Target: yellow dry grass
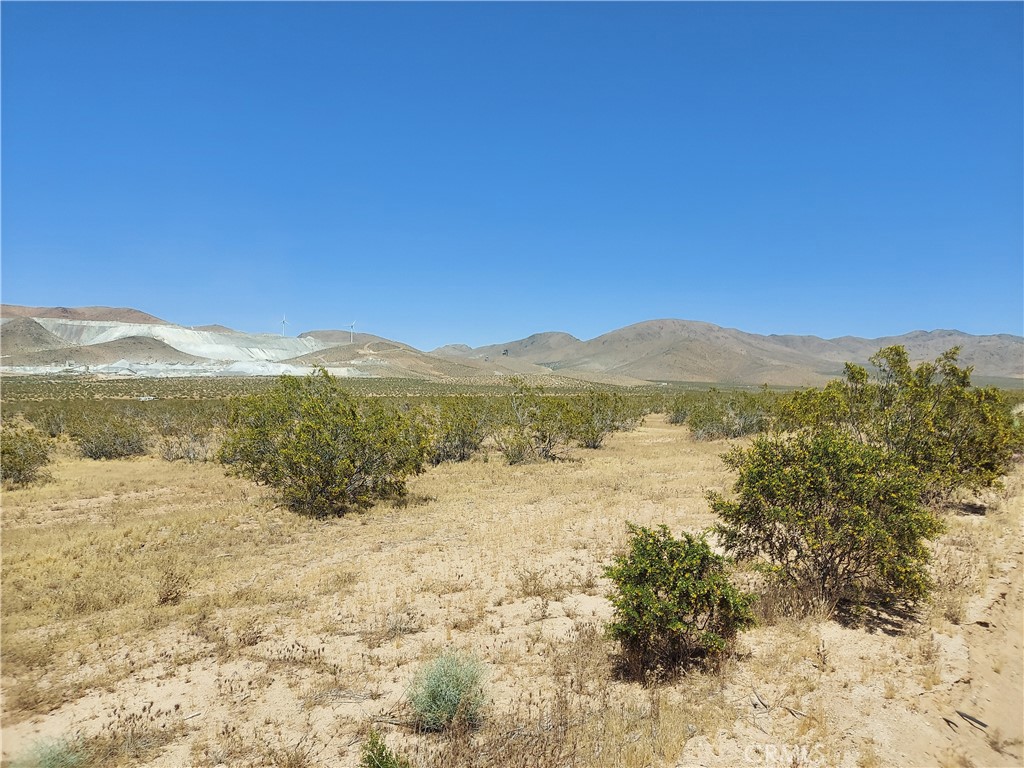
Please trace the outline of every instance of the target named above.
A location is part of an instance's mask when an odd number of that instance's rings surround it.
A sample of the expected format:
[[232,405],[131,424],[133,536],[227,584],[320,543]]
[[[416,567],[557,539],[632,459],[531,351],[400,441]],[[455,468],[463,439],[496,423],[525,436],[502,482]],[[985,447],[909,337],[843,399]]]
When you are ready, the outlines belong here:
[[[1020,528],[1021,484],[1017,478],[985,519],[956,521],[940,546],[947,563],[961,562],[967,548],[985,551],[970,569],[970,594],[963,598],[948,578],[920,628],[894,636],[819,620],[788,620],[752,631],[741,640],[738,655],[717,675],[692,674],[678,682],[648,687],[615,679],[603,626],[611,615],[602,570],[626,539],[626,521],[696,532],[714,522],[703,493],[727,488],[733,479],[718,457],[729,445],[691,442],[685,430],[654,417],[634,433],[613,436],[602,451],[577,451],[572,461],[509,467],[496,454],[432,469],[411,481],[409,499],[338,519],[314,521],[275,507],[272,496],[213,465],[168,463],[152,457],[106,463],[60,457],[51,484],[3,494],[2,662],[4,759],[15,760],[44,740],[82,738],[106,745],[105,764],[176,766],[247,765],[354,766],[371,726],[418,765],[645,766],[767,764],[785,746],[844,765],[891,764],[930,754],[924,744],[897,750],[902,732],[876,725],[871,708],[907,709],[909,717],[928,719],[969,672],[967,628],[983,614],[988,587],[1000,577],[1018,592],[1021,572],[1012,540]],[[483,729],[463,737],[420,734],[409,728],[405,693],[418,665],[448,646],[471,652],[487,663],[489,700]],[[1007,755],[1019,754],[1012,725],[1004,724],[998,744]],[[1003,754],[984,742],[966,755]],[[885,666],[886,658],[899,659],[898,673]]]

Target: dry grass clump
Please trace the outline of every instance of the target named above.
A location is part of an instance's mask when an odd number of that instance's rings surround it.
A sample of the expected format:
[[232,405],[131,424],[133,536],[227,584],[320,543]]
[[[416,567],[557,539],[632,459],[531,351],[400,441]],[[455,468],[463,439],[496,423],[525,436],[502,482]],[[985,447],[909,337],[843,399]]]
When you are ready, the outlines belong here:
[[142,764],[158,754],[162,748],[179,737],[184,729],[183,724],[174,718],[175,712],[154,707],[154,702],[149,702],[137,710],[115,710],[113,717],[97,734],[87,737],[81,735],[38,741],[22,756],[11,763],[12,768],[112,768]]

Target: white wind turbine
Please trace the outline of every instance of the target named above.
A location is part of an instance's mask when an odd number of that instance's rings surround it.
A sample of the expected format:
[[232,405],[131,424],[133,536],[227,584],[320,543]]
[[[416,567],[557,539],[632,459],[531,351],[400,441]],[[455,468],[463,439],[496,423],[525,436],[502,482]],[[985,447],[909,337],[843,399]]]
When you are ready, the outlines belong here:
[[286,326],[288,322],[285,315],[284,316],[283,314],[281,323],[282,329],[282,336],[286,335]]
[[354,343],[354,329],[357,321],[353,321],[352,323],[346,326],[342,326],[349,328],[350,332],[350,343]]

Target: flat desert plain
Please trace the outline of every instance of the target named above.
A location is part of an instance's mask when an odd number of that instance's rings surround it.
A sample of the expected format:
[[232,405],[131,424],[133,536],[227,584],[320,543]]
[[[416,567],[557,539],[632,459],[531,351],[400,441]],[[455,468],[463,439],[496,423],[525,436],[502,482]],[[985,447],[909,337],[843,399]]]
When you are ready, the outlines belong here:
[[[735,442],[695,443],[686,429],[653,415],[634,432],[613,435],[600,451],[577,450],[570,461],[509,467],[497,453],[430,469],[410,481],[408,499],[336,519],[312,520],[277,507],[270,493],[211,464],[169,463],[154,456],[103,462],[78,459],[67,445],[52,469],[52,483],[3,493],[2,661],[4,765],[21,766],[76,750],[97,765],[180,766],[356,766],[371,728],[415,766],[996,766],[1022,763],[1022,586],[1024,475],[1019,468],[971,514],[946,513],[947,531],[935,544],[935,598],[912,616],[770,617],[739,637],[734,654],[717,671],[697,671],[649,685],[616,677],[613,645],[603,633],[611,614],[604,568],[627,540],[626,521],[696,533],[715,522],[703,497],[707,490],[728,490],[734,478],[719,456]],[[473,654],[486,665],[486,719],[471,733],[433,734],[413,730],[406,692],[418,668],[447,647]]]

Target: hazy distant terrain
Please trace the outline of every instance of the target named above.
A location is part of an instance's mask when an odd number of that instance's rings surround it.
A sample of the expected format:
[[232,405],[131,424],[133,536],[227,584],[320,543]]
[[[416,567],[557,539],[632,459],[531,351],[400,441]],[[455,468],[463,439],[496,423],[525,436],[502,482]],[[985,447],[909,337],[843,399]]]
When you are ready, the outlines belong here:
[[64,370],[83,373],[151,376],[186,375],[269,375],[304,372],[321,365],[342,376],[391,377],[432,380],[476,379],[517,374],[550,374],[565,378],[628,384],[649,381],[791,386],[818,385],[840,374],[847,360],[863,364],[881,347],[901,343],[914,361],[933,359],[952,346],[961,346],[961,363],[974,366],[976,378],[1005,384],[1024,383],[1024,338],[1008,334],[976,336],[953,330],[920,331],[877,339],[752,334],[697,321],[670,319],[645,321],[585,341],[563,332],[538,333],[519,340],[475,348],[455,343],[425,353],[397,340],[345,330],[314,330],[295,336],[243,333],[218,324],[192,328],[170,324],[138,310],[126,308],[45,308],[4,305],[0,308],[0,362],[8,372],[43,373]]

